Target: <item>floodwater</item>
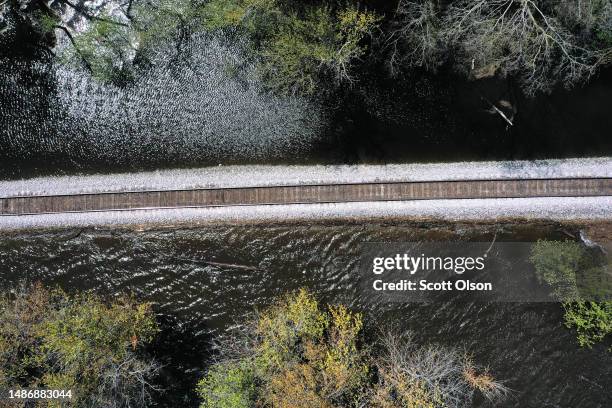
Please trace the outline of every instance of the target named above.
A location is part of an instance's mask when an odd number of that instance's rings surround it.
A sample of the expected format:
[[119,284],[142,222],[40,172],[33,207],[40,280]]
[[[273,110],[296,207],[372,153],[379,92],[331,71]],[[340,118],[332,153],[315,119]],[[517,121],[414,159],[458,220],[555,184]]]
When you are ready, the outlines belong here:
[[[244,63],[239,47],[210,38],[192,38],[183,60],[171,60],[162,52],[153,69],[132,85],[117,87],[96,82],[81,72],[44,63],[4,58],[0,59],[0,179],[16,179],[41,175],[96,173],[234,164],[390,163],[612,156],[610,100],[612,93],[612,71],[607,71],[580,90],[557,90],[551,95],[527,100],[516,93],[516,86],[509,81],[466,82],[452,75],[422,76],[407,79],[403,84],[375,77],[333,102],[270,94],[252,74],[254,67]],[[427,304],[372,304],[360,294],[354,281],[362,242],[379,241],[401,242],[459,238],[481,241],[500,239],[533,241],[538,238],[561,238],[577,234],[576,228],[553,224],[506,224],[475,227],[469,224],[402,223],[316,224],[226,226],[138,231],[100,228],[11,233],[0,236],[0,289],[9,289],[25,280],[59,285],[68,291],[93,290],[108,297],[131,293],[141,300],[154,303],[164,330],[151,351],[164,363],[163,384],[168,390],[162,407],[198,406],[192,391],[214,352],[210,342],[257,307],[264,307],[280,294],[305,286],[326,302],[341,302],[365,312],[368,326],[390,326],[414,331],[417,341],[464,348],[473,353],[478,364],[486,366],[514,392],[504,407],[612,407],[612,355],[603,344],[589,349],[578,349],[574,333],[563,326],[561,305],[549,303],[474,303],[453,299]],[[516,109],[515,126],[509,127],[483,103],[483,96],[492,101],[509,101]]]
[[608,392],[612,387],[612,354],[606,351],[607,345],[598,345],[591,350],[578,348],[574,333],[563,326],[561,305],[553,303],[476,303],[455,299],[425,304],[372,304],[359,293],[355,278],[362,242],[399,242],[454,239],[488,241],[497,233],[497,240],[532,241],[539,238],[560,239],[579,233],[575,227],[548,223],[482,225],[410,222],[403,223],[219,226],[193,229],[145,230],[93,229],[13,233],[0,238],[0,286],[6,289],[23,280],[57,284],[69,291],[90,289],[110,297],[131,292],[141,300],[154,302],[165,329],[153,351],[165,363],[164,380],[171,396],[166,406],[197,406],[191,391],[211,355],[211,341],[256,308],[264,307],[276,296],[301,287],[308,288],[326,302],[341,302],[365,313],[368,327],[381,326],[412,330],[422,344],[436,343],[466,349],[474,354],[477,363],[490,367],[492,373],[515,391],[503,407],[609,407],[612,401]]
[[[314,100],[296,96],[283,96],[270,93],[254,74],[254,67],[241,60],[240,44],[227,44],[215,38],[193,37],[185,54],[179,62],[162,53],[153,69],[140,73],[136,82],[120,87],[92,80],[87,74],[49,63],[0,58],[0,177],[11,179],[53,174],[107,173],[112,172],[241,164],[330,164],[440,162],[475,160],[540,159],[605,156],[612,156],[612,145],[609,133],[612,123],[608,102],[612,93],[612,70],[606,70],[584,87],[569,91],[560,89],[532,99],[521,97],[512,81],[498,80],[469,82],[450,73],[432,76],[422,73],[401,82],[375,78],[329,100]],[[509,126],[497,115],[493,115],[483,97],[494,102],[510,103],[516,111],[513,126]],[[228,66],[241,66],[240,76],[228,76]]]

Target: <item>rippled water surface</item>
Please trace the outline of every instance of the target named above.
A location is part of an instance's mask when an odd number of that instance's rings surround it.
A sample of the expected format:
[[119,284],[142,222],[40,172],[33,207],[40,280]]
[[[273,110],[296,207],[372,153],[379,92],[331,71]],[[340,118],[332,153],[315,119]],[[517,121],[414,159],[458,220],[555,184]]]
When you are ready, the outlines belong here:
[[582,89],[562,90],[535,98],[510,98],[518,110],[514,126],[509,128],[502,119],[487,112],[490,108],[482,99],[482,94],[495,101],[508,99],[514,88],[508,81],[469,82],[451,75],[439,75],[433,78],[422,75],[402,82],[364,83],[329,101],[270,93],[256,74],[254,65],[245,58],[243,44],[206,36],[194,36],[184,46],[183,52],[174,58],[165,47],[155,57],[151,68],[140,71],[132,83],[116,86],[95,80],[88,74],[60,64],[0,57],[0,178],[20,178],[43,174],[67,174],[252,163],[356,163],[421,162],[609,156],[612,152],[609,133],[612,122],[608,102],[612,93],[612,70],[607,70]]
[[478,363],[489,366],[496,377],[507,380],[507,385],[515,391],[506,406],[523,407],[609,407],[612,401],[607,393],[612,387],[612,357],[603,344],[587,350],[577,348],[574,333],[562,326],[562,310],[559,304],[487,304],[453,301],[441,303],[373,306],[358,292],[355,281],[362,241],[390,241],[397,242],[436,239],[456,239],[490,240],[497,230],[498,240],[533,240],[539,238],[561,238],[574,231],[552,224],[487,226],[476,229],[468,225],[412,224],[252,226],[230,226],[175,230],[122,231],[118,230],[77,230],[6,235],[0,239],[0,284],[6,288],[21,280],[41,280],[49,284],[59,284],[68,291],[90,289],[110,295],[133,292],[140,299],[154,302],[166,328],[155,351],[167,365],[167,376],[175,394],[185,394],[205,367],[211,338],[221,333],[252,310],[270,303],[275,296],[299,287],[309,288],[327,302],[344,302],[365,312],[369,324],[413,329],[419,341],[463,347],[473,352]]

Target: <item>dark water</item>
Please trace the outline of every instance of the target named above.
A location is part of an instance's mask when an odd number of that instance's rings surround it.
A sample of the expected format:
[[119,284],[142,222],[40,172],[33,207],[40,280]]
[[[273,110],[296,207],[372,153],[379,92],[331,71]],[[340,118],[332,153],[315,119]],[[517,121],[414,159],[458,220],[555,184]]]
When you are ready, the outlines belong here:
[[[190,42],[189,52],[177,60],[161,56],[154,69],[140,73],[136,82],[120,87],[95,81],[86,74],[45,62],[0,58],[0,178],[16,178],[47,174],[120,171],[251,163],[371,163],[552,158],[602,156],[612,155],[610,100],[612,93],[612,69],[604,70],[586,86],[569,91],[560,89],[531,99],[523,97],[511,80],[492,80],[469,82],[449,72],[433,76],[422,72],[400,80],[390,80],[375,70],[367,79],[324,100],[279,96],[266,91],[247,66],[239,77],[227,77],[227,64],[242,65],[239,47],[215,40],[193,38]],[[489,112],[491,105],[504,100],[513,106],[514,126],[508,127],[500,116]]]
[[[497,230],[498,240],[527,240],[565,237],[568,229],[557,225],[503,225],[474,228],[468,225],[412,224],[252,226],[150,231],[89,230],[31,234],[7,235],[0,240],[0,284],[4,289],[21,280],[41,280],[48,284],[58,284],[70,291],[90,289],[109,296],[132,292],[141,300],[154,302],[165,329],[153,352],[167,365],[164,373],[165,383],[175,397],[166,406],[196,406],[190,391],[210,358],[210,341],[255,308],[269,304],[275,296],[300,287],[307,287],[326,302],[342,302],[365,312],[368,326],[392,326],[413,330],[419,342],[443,344],[470,350],[479,364],[489,366],[493,374],[514,390],[513,396],[504,406],[515,407],[609,407],[612,402],[609,392],[612,386],[612,355],[601,344],[590,350],[577,348],[574,333],[562,326],[562,310],[559,304],[473,303],[454,300],[440,303],[372,306],[358,293],[355,281],[362,241],[405,241],[448,239],[490,240]],[[208,265],[208,261],[249,266],[256,270]]]

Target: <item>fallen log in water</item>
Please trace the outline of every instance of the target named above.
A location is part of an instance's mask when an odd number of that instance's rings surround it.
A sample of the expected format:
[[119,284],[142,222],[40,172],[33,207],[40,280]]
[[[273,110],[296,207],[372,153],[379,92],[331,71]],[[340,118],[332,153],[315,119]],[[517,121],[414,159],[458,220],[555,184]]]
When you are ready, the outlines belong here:
[[188,262],[213,266],[221,267],[238,269],[256,271],[260,269],[256,267],[248,265],[228,263],[218,262],[214,261],[202,260],[188,258],[178,257],[172,257],[172,259]]

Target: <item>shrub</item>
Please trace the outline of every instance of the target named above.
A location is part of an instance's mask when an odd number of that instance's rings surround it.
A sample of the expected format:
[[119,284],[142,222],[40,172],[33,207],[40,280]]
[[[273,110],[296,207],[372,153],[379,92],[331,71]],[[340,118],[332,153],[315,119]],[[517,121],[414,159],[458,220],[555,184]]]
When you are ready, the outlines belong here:
[[534,266],[538,280],[549,285],[556,299],[562,301],[569,301],[578,298],[577,278],[576,273],[583,266],[585,253],[584,248],[578,243],[571,241],[546,241],[540,240],[532,246],[530,261]]
[[[360,396],[363,387],[369,375],[365,354],[360,346],[362,325],[361,315],[350,311],[342,306],[321,308],[315,298],[304,289],[280,300],[265,310],[257,314],[253,320],[244,326],[237,338],[230,339],[221,350],[226,351],[238,344],[242,345],[242,350],[231,350],[225,360],[213,365],[198,387],[198,392],[203,399],[202,407],[218,407],[233,406],[231,401],[238,398],[242,403],[249,398],[251,406],[256,403],[278,407],[306,406],[311,407],[329,407],[347,404]],[[241,378],[250,379],[251,384],[239,382],[236,393],[220,392],[228,382],[237,381],[236,367],[240,367]]]
[[265,62],[263,66],[264,76],[273,88],[286,92],[296,92],[309,94],[314,93],[321,81],[328,78],[333,84],[350,83],[354,81],[352,65],[367,52],[363,42],[379,19],[372,13],[359,11],[352,7],[334,13],[330,7],[321,6],[307,9],[301,16],[296,13],[289,14],[274,36],[264,43],[263,57]]
[[273,26],[280,14],[278,8],[277,0],[212,0],[205,4],[203,15],[203,23],[206,28],[210,30],[240,27],[256,39],[260,39],[266,36],[274,29]]
[[71,389],[73,396],[69,406],[124,407],[140,407],[149,405],[151,391],[155,388],[149,383],[160,367],[142,351],[159,330],[149,304],[138,304],[128,297],[108,304],[95,295],[89,293],[71,297],[59,290],[50,291],[37,284],[28,289],[24,288],[15,295],[4,294],[0,302],[0,387]]
[[572,302],[564,303],[565,315],[564,314],[565,324],[568,328],[575,328],[577,333],[577,339],[580,346],[590,348],[597,342],[601,341],[608,335],[612,333],[612,301],[596,302],[578,301]]
[[338,401],[347,401],[358,395],[368,373],[364,355],[359,346],[362,324],[361,315],[350,312],[342,306],[329,307],[325,309],[320,308],[315,298],[304,289],[282,300],[259,315],[257,321],[257,332],[260,340],[255,352],[267,363],[259,365],[266,368],[259,373],[266,383],[261,398],[275,406],[295,406],[295,401],[303,399],[310,401],[316,406],[326,406]]
[[[609,301],[611,282],[604,269],[597,264],[597,259],[590,257],[586,249],[578,243],[569,241],[538,241],[532,248],[532,253],[530,259],[535,268],[538,278],[552,287],[554,297],[563,302],[564,312],[564,319],[566,327],[576,329],[578,343],[582,347],[591,347],[595,343],[603,340],[612,330],[612,301]],[[604,299],[601,301],[591,301],[594,299]]]
[[420,346],[415,343],[411,333],[400,334],[389,331],[382,337],[383,352],[375,360],[375,364],[379,371],[380,381],[374,386],[373,395],[374,405],[384,407],[458,407],[470,405],[476,392],[480,392],[483,396],[492,401],[499,401],[509,393],[509,389],[490,375],[488,371],[480,368],[475,365],[471,356],[453,349],[436,346]]
[[312,343],[321,340],[330,323],[329,316],[320,310],[318,302],[305,291],[301,291],[292,298],[287,298],[277,303],[258,315],[256,322],[256,332],[259,336],[258,353],[264,357],[272,367],[281,367],[287,362],[293,359],[304,342]]
[[255,388],[252,368],[247,364],[240,362],[236,363],[232,362],[228,362],[213,366],[202,380],[198,384],[198,392],[202,399],[201,407],[236,408],[243,408],[250,407],[254,396]]

